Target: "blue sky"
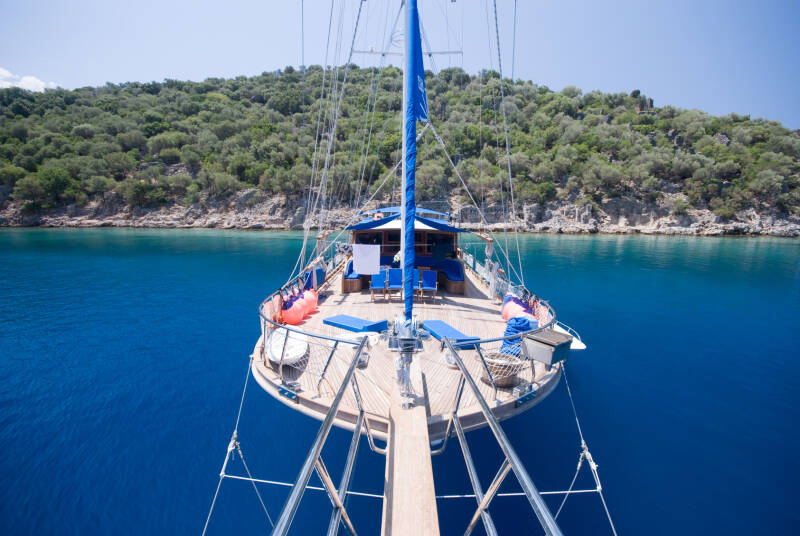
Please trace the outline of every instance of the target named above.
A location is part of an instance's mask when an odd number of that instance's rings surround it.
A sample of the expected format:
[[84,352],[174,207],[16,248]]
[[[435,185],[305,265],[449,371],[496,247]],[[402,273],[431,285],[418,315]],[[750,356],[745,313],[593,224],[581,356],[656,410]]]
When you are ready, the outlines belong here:
[[[800,128],[800,100],[796,95],[800,82],[800,1],[621,1],[607,2],[577,0],[554,2],[518,1],[515,76],[558,90],[573,84],[585,90],[627,91],[637,88],[655,100],[656,104],[701,109],[715,114],[740,113],[780,120],[789,128]],[[161,80],[167,78],[199,80],[214,76],[252,75],[300,63],[300,0],[267,1],[149,0],[126,2],[104,0],[18,1],[0,0],[0,84],[57,85],[68,88],[112,82]],[[435,67],[462,66],[470,73],[497,65],[493,34],[490,0],[420,0],[423,23],[434,50],[463,48],[464,56],[438,56]],[[323,62],[331,1],[305,0],[305,64]],[[388,11],[394,10],[398,1],[367,0],[356,43],[359,48],[380,47]],[[504,75],[510,75],[514,0],[498,0]],[[342,50],[330,56],[344,62],[351,34],[357,0],[335,0],[335,22],[343,1]],[[379,61],[373,56],[356,56],[353,61],[362,66]],[[487,29],[487,6],[491,25]]]

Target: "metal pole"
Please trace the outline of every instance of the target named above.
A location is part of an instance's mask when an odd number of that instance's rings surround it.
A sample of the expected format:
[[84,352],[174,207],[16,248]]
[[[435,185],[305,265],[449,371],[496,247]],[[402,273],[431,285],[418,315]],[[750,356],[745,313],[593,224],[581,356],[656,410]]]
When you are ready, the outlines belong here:
[[[356,424],[345,464],[345,466],[338,491],[338,495],[341,503],[343,504],[348,490],[353,468],[356,458],[364,415],[360,411]],[[340,509],[335,509],[332,513],[328,529],[327,536],[337,536],[342,513]]]
[[341,498],[335,487],[327,470],[324,465],[322,459],[318,457],[315,466],[319,477],[336,511],[340,514],[344,523],[348,530],[353,536],[358,536],[345,509]]
[[[472,484],[476,499],[479,505],[483,499],[483,493],[469,448],[467,444],[464,432],[459,419],[455,415],[453,419],[457,436],[461,447],[463,456],[467,467],[468,474]],[[484,509],[479,510],[484,526],[486,532],[488,536],[497,536],[497,531],[489,512]]]
[[449,339],[445,339],[447,345],[454,355],[455,361],[473,392],[480,406],[485,418],[499,445],[504,453],[541,525],[547,535],[562,536],[562,533],[550,511],[513,448],[499,423],[492,413],[481,393]]
[[272,532],[272,536],[283,536],[287,534],[304,492],[315,467],[336,415],[341,401],[357,366],[359,358],[367,339],[365,336],[361,341],[351,363],[344,376],[338,391],[322,424],[306,459],[295,482]]

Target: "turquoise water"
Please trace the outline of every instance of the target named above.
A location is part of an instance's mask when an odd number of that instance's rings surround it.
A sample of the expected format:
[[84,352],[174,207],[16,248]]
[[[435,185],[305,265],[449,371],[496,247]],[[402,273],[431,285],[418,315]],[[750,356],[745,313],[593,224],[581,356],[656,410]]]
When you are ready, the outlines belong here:
[[[236,415],[249,353],[259,333],[257,305],[292,268],[300,241],[299,234],[205,231],[3,229],[0,240],[0,532],[8,534],[194,534],[201,532]],[[797,502],[800,400],[800,241],[775,239],[711,239],[670,237],[530,236],[521,238],[527,286],[553,303],[560,318],[580,331],[590,350],[570,357],[569,375],[587,441],[598,464],[609,506],[621,534],[794,533],[800,526]],[[254,476],[292,481],[319,424],[281,405],[251,382],[240,427],[241,445]],[[580,450],[563,385],[535,410],[505,422],[505,428],[541,490],[565,489],[571,479]],[[263,534],[268,524],[249,483],[226,481],[210,524],[211,533]],[[594,494],[571,497],[559,520],[566,534],[607,534],[603,509]],[[499,498],[491,509],[501,533],[535,533],[536,520],[522,499]],[[464,493],[470,488],[457,444],[434,462],[438,493]],[[327,526],[328,503],[323,494],[308,492],[298,514],[295,534],[317,534]],[[353,489],[379,492],[383,479],[383,459],[361,446]],[[468,434],[485,487],[500,463],[500,452],[485,430]],[[461,534],[475,505],[470,499],[439,502],[443,534]],[[352,497],[350,511],[362,534],[378,533],[380,501]],[[335,430],[322,456],[337,482],[350,434]],[[272,517],[277,515],[288,490],[264,486],[262,492]],[[229,470],[243,475],[242,467],[233,463]],[[514,490],[511,477],[502,490]],[[555,510],[557,498],[546,499]]]

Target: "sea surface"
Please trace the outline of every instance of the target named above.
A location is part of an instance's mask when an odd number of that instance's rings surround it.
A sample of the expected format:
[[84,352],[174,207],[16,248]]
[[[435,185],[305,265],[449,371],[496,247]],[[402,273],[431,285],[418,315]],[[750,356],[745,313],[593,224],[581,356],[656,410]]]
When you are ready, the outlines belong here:
[[[300,245],[300,234],[206,230],[82,230],[0,229],[0,534],[199,534],[203,529],[238,409],[249,356],[259,335],[258,305],[291,271]],[[569,358],[568,376],[587,443],[597,463],[605,497],[620,535],[799,533],[800,504],[800,239],[612,236],[524,236],[520,238],[527,286],[553,303],[559,318],[579,331],[590,348]],[[238,434],[248,467],[256,478],[293,481],[320,424],[270,398],[250,379]],[[569,485],[580,453],[578,436],[563,381],[554,394],[533,410],[503,423],[504,427],[540,490],[563,490]],[[225,480],[209,524],[209,534],[267,534],[268,521],[249,482]],[[597,494],[572,495],[558,519],[566,535],[611,533]],[[537,534],[536,519],[522,498],[497,498],[490,509],[501,534]],[[468,493],[470,489],[457,441],[433,461],[438,493]],[[308,490],[297,515],[294,534],[319,534],[327,527],[330,508],[326,495]],[[381,493],[384,459],[370,452],[362,438],[352,490]],[[500,452],[489,431],[467,434],[485,488],[500,464]],[[474,499],[439,500],[442,534],[462,534],[475,505]],[[380,500],[352,496],[347,505],[360,534],[379,534]],[[350,433],[334,429],[322,457],[338,483]],[[269,513],[275,519],[289,488],[259,486]],[[575,488],[594,486],[584,466]],[[246,474],[238,459],[228,465],[228,473]],[[518,490],[511,474],[501,490]],[[547,502],[555,512],[560,498],[548,495]]]

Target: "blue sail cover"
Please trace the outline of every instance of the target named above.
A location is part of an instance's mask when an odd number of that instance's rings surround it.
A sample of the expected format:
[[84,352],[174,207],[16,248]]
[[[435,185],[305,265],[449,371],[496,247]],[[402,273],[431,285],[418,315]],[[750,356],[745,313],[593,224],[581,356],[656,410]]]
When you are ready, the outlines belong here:
[[416,144],[416,121],[428,122],[428,107],[427,103],[417,0],[409,0],[407,11],[406,59],[405,86],[406,103],[405,116],[405,194],[403,220],[404,232],[404,313],[407,320],[412,319],[413,301],[413,270],[415,262],[415,240],[414,225],[416,217],[415,188]]

